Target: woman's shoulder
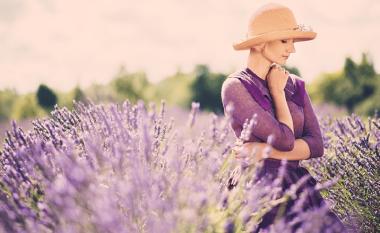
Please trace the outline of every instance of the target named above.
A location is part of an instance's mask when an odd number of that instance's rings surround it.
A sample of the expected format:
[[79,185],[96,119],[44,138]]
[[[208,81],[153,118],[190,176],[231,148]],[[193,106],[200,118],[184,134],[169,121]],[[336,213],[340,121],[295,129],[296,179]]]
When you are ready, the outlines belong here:
[[293,84],[302,83],[304,84],[305,83],[303,79],[298,76],[294,74],[290,74],[290,78],[292,79]]
[[293,83],[294,91],[295,92],[302,92],[303,94],[306,93],[305,82],[303,79],[298,76],[294,74],[290,74],[290,77]]
[[221,90],[221,94],[222,100],[223,103],[227,103],[231,101],[239,101],[242,99],[247,99],[251,98],[251,96],[246,88],[239,78],[239,76],[236,72],[230,75],[229,75],[223,83]]
[[245,88],[238,78],[227,78],[224,82],[221,89],[221,95],[223,103],[225,101],[229,102],[230,100],[235,98],[241,95],[245,90],[244,91]]
[[243,88],[245,88],[241,81],[239,79],[240,72],[238,71],[236,72],[231,74],[227,77],[223,83],[222,88],[222,93],[228,91],[233,91],[240,90]]
[[305,96],[307,96],[307,94],[305,86],[305,81],[301,78],[296,75],[292,74],[290,74],[290,78],[292,79],[293,85],[293,92],[290,98],[294,102],[303,107],[305,106]]

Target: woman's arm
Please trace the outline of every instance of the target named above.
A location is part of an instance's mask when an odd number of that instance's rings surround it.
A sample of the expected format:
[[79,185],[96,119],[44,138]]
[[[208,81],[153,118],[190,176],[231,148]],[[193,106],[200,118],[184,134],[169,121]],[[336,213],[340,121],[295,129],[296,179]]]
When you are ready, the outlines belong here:
[[273,148],[272,154],[268,156],[271,158],[280,160],[282,159],[286,159],[290,161],[293,160],[304,160],[309,158],[310,156],[310,150],[308,144],[302,139],[296,139],[294,149],[291,151],[280,151],[276,149]]
[[317,118],[312,107],[311,102],[309,96],[305,90],[305,105],[303,109],[304,113],[304,122],[303,133],[301,139],[305,141],[308,144],[310,152],[310,156],[306,159],[312,158],[315,158],[323,156],[324,152],[323,140],[321,132],[319,123]]
[[[280,160],[285,159],[290,160],[288,161],[295,160],[307,160],[310,156],[310,150],[308,144],[302,139],[296,139],[294,145],[294,149],[290,151],[282,151],[272,148],[270,155],[269,153],[269,158]],[[241,158],[245,158],[248,156],[250,156],[254,148],[257,150],[255,154],[251,159],[250,163],[252,164],[262,159],[261,155],[262,155],[263,151],[268,145],[267,143],[247,142],[242,145],[242,146],[234,148],[235,157],[239,159]]]
[[294,130],[293,121],[289,109],[286,99],[284,89],[288,80],[289,72],[275,64],[268,74],[267,76],[268,86],[273,99],[276,114],[276,118],[279,122],[283,123],[289,127],[294,134]]
[[232,114],[233,119],[238,125],[243,126],[246,119],[250,120],[255,113],[257,124],[253,127],[251,135],[258,138],[263,142],[267,141],[269,135],[273,135],[275,139],[273,143],[273,147],[283,151],[288,151],[293,149],[295,140],[293,132],[288,125],[280,122],[260,105],[251,95],[238,78],[227,78],[223,84],[221,93],[222,97],[222,101],[225,108],[230,102],[234,106]]
[[[304,160],[323,156],[324,151],[323,142],[318,120],[317,119],[314,112],[308,95],[305,90],[305,105],[303,109],[304,115],[304,124],[303,133],[301,138],[295,140],[294,149],[290,151],[282,151],[272,148],[272,152],[269,156],[269,158],[277,159],[298,160]],[[256,162],[262,159],[261,157],[263,149],[269,145],[266,143],[262,143],[246,142],[243,146],[234,148],[234,153],[236,154],[236,158],[244,158],[243,154],[244,155],[250,155],[253,148],[257,148],[256,156],[252,159],[252,163]],[[246,151],[242,153],[243,150],[247,150]],[[304,85],[301,86],[304,88]]]

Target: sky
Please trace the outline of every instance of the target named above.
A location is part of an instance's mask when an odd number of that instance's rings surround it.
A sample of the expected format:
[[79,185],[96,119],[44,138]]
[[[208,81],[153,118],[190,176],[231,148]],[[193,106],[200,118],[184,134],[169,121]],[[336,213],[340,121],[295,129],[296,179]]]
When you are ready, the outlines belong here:
[[[192,71],[196,64],[207,64],[212,72],[230,73],[237,69],[245,68],[248,51],[233,51],[232,44],[244,38],[247,30],[249,17],[257,8],[272,1],[252,0],[100,0],[0,0],[0,90],[13,87],[21,94],[36,91],[41,82],[60,92],[68,92],[78,85],[84,89],[94,83],[107,84],[113,79],[123,65],[129,73],[145,71],[149,81],[155,83],[180,71],[187,73]],[[342,69],[345,59],[348,55],[356,62],[360,62],[363,51],[369,53],[375,65],[376,72],[380,73],[380,0],[278,0],[274,2],[288,6],[294,13],[297,23],[312,27],[318,37],[312,41],[295,43],[296,53],[290,56],[287,65],[297,67],[306,83],[310,83],[323,72],[331,73]]]

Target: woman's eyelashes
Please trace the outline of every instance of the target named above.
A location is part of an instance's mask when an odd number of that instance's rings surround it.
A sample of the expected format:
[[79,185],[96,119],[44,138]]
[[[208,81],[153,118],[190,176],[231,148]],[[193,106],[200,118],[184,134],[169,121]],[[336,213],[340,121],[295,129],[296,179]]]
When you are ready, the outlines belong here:
[[294,43],[294,40],[281,40],[283,44],[284,43],[288,43],[289,42]]

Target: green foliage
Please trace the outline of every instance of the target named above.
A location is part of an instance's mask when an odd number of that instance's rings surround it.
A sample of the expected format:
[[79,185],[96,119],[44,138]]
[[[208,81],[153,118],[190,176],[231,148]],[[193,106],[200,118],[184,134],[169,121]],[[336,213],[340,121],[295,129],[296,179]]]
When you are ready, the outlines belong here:
[[12,111],[11,118],[12,118],[16,120],[20,120],[24,119],[29,118],[41,117],[46,115],[46,111],[40,107],[34,93],[29,93],[17,99],[14,104]]
[[[119,73],[116,77],[110,84],[110,88],[116,92],[116,94],[103,95],[103,100],[106,95],[110,98],[106,102],[116,101],[120,103],[127,99],[134,103],[140,98],[146,102],[151,101],[158,102],[165,98],[167,105],[178,105],[189,109],[192,101],[200,102],[202,110],[206,110],[218,112],[223,111],[223,108],[220,95],[221,87],[227,75],[221,74],[211,73],[206,65],[197,65],[192,73],[186,74],[179,71],[175,74],[154,85],[149,82],[146,77],[146,74],[142,72],[131,73],[127,73],[123,67],[120,69]],[[87,95],[96,102],[97,98],[95,97],[86,90]]]
[[191,93],[190,86],[192,82],[192,75],[183,73],[179,71],[177,73],[163,80],[155,85],[151,85],[148,91],[146,91],[147,95],[145,96],[152,101],[159,102],[163,99],[165,99],[167,105],[175,105],[184,107],[189,108],[191,104],[191,98],[192,94]]
[[[178,71],[173,75],[153,85],[148,81],[145,72],[128,73],[123,66],[114,79],[108,85],[94,84],[84,91],[78,86],[68,93],[55,92],[42,83],[37,90],[35,101],[30,95],[19,97],[15,91],[7,90],[0,92],[0,120],[10,120],[11,116],[17,119],[23,119],[29,117],[43,116],[50,113],[56,103],[60,107],[74,108],[73,99],[86,104],[88,98],[97,103],[122,103],[128,98],[134,105],[139,98],[146,102],[153,101],[157,103],[164,99],[167,105],[176,105],[186,108],[190,108],[192,101],[199,102],[202,110],[212,111],[218,113],[223,111],[220,93],[222,85],[228,74],[216,73],[210,72],[208,65],[201,64],[196,66],[192,73],[185,73]],[[296,76],[300,76],[298,69],[294,67],[284,67]],[[27,100],[31,101],[31,105],[27,106]],[[30,109],[33,105],[36,109]],[[13,106],[16,108],[12,110]]]
[[376,78],[377,84],[375,85],[376,89],[374,93],[368,98],[363,101],[360,105],[356,107],[355,111],[360,115],[372,116],[375,114],[375,110],[380,110],[380,85],[380,75],[378,74],[377,73]]
[[286,70],[290,72],[290,73],[295,75],[299,77],[301,77],[300,73],[298,69],[299,68],[293,67],[289,67],[285,65],[283,66],[282,67]]
[[10,120],[10,116],[12,112],[13,107],[15,102],[18,97],[18,95],[16,91],[14,90],[7,89],[3,91],[0,91],[0,121],[8,121]]
[[57,104],[60,108],[65,107],[70,110],[74,108],[74,105],[73,100],[75,100],[78,102],[87,103],[86,96],[86,94],[81,90],[79,86],[76,86],[73,90],[67,93],[63,93],[57,92],[58,100]]
[[206,110],[217,112],[223,112],[223,107],[221,99],[221,88],[223,83],[227,76],[227,75],[219,73],[220,74],[210,73],[208,66],[204,65],[197,65],[194,70],[195,79],[191,85],[192,97],[191,101],[199,102],[201,106],[201,109]]
[[349,57],[346,58],[344,67],[341,71],[331,74],[325,73],[318,77],[310,89],[310,95],[313,100],[316,99],[321,102],[330,102],[341,106],[345,106],[350,113],[352,113],[354,109],[375,93],[377,87],[376,74],[373,63],[368,59],[368,55],[363,54],[361,63],[357,64]]
[[[336,92],[339,92],[340,85],[339,85],[342,78],[342,72],[338,72],[330,74],[326,73],[321,74],[316,80],[313,84],[307,86],[308,91],[311,98],[313,102],[319,102],[317,103],[326,102],[333,102],[338,105],[343,105],[342,99],[338,96],[336,96]],[[349,93],[341,93],[341,95],[343,94],[344,95]]]
[[55,104],[57,103],[57,97],[53,90],[50,89],[50,88],[43,84],[41,84],[38,88],[36,96],[37,96],[38,104],[42,107],[48,109],[53,109]]
[[132,103],[136,103],[138,101],[137,100],[141,99],[146,101],[145,93],[148,87],[151,85],[147,79],[146,75],[144,72],[140,72],[132,73],[131,74],[127,73],[123,66],[119,72],[115,79],[111,82],[111,85],[117,93],[124,97],[124,99],[128,98]]
[[72,92],[73,98],[75,101],[85,103],[87,100],[87,98],[85,94],[79,86],[76,86]]
[[[124,98],[120,98],[120,95],[117,94],[112,85],[111,85],[92,84],[89,88],[85,90],[85,95],[89,98],[94,102],[96,103],[100,103],[100,102],[104,104],[108,103],[115,102],[121,103]],[[83,102],[87,104],[87,101]]]

